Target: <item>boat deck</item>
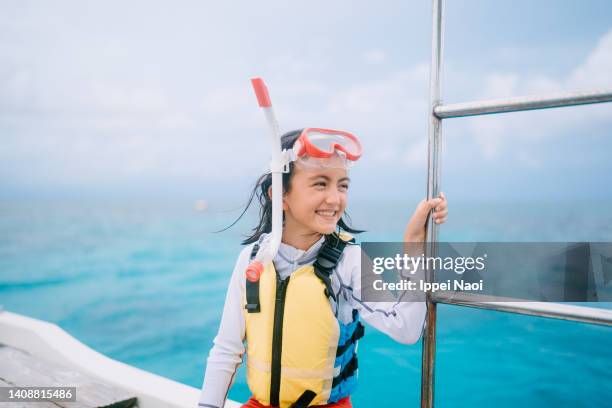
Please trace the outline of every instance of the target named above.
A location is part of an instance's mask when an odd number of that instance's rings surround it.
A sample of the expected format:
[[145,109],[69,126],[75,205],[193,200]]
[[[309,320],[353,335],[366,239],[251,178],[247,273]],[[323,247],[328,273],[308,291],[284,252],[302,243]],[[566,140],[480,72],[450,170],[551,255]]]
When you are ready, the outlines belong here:
[[0,402],[0,407],[12,408],[25,407],[55,408],[59,407],[74,408],[104,407],[121,408],[138,407],[137,397],[122,389],[101,382],[72,368],[68,368],[39,358],[19,349],[0,344],[0,387],[76,387],[76,401],[70,402],[53,401],[43,402],[26,401],[22,402]]

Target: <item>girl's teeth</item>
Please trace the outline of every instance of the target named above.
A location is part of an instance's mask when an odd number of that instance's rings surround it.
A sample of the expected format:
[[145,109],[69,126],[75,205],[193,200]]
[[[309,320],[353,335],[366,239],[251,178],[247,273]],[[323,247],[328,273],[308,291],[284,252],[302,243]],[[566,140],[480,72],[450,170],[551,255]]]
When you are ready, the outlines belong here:
[[333,216],[335,215],[335,211],[317,211],[318,214],[325,216]]

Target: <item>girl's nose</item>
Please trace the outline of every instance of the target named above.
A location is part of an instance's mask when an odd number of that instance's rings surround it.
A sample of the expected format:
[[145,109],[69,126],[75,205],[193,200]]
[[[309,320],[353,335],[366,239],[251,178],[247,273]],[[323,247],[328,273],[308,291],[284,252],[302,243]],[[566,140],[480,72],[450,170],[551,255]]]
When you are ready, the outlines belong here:
[[330,190],[326,196],[326,202],[330,204],[338,204],[340,201],[340,194],[337,190],[333,189],[330,189]]

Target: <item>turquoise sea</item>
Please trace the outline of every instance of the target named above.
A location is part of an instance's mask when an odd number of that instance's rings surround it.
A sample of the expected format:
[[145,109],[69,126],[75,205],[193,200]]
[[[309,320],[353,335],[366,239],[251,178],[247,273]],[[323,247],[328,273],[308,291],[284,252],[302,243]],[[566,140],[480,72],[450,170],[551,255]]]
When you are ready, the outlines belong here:
[[[64,202],[0,201],[0,302],[5,309],[56,323],[84,343],[115,359],[199,388],[202,382],[205,360],[218,326],[228,280],[240,248],[239,239],[253,225],[248,220],[221,234],[210,233],[229,224],[238,212],[224,211],[238,203],[222,205],[212,202],[208,211],[195,211],[191,200],[166,202]],[[612,328],[443,305],[439,309],[435,399],[439,407],[607,407],[612,399]],[[448,241],[612,241],[612,216],[610,203],[451,203],[450,222],[442,228],[440,239]],[[409,346],[398,344],[370,327],[360,345],[360,386],[352,398],[355,407],[415,407],[419,404],[421,343]],[[400,240],[404,225],[416,203],[406,205],[390,202],[360,203],[351,210],[354,225],[369,230],[359,238],[363,241]],[[249,395],[242,367],[229,395],[233,400],[246,400]]]

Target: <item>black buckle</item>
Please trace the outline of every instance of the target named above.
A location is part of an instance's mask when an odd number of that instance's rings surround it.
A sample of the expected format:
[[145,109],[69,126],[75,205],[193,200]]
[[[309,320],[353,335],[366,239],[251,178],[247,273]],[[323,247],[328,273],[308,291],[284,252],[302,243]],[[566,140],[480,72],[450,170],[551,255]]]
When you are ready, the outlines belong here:
[[325,245],[324,245],[320,252],[319,252],[317,260],[320,266],[324,268],[329,269],[333,268],[337,263],[342,253],[341,249]]
[[258,304],[252,304],[248,303],[245,305],[245,309],[247,309],[249,313],[256,313],[260,312],[260,305]]

